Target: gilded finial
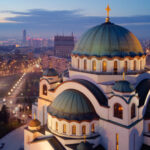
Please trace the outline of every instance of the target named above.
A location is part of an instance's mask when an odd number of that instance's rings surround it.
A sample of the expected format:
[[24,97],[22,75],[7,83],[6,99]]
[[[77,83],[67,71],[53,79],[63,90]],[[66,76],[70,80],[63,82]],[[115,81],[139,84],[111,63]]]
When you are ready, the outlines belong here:
[[123,80],[125,80],[125,72],[123,72]]
[[34,111],[34,121],[36,118],[35,112]]
[[111,10],[109,6],[109,4],[108,4],[106,9],[105,10],[107,11],[107,15],[106,22],[109,22],[109,13]]
[[86,135],[84,133],[84,143],[86,143]]

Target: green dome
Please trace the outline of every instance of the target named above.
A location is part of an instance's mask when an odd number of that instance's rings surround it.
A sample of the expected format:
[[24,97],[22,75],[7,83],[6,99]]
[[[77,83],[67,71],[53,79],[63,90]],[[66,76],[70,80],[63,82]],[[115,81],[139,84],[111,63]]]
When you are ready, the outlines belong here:
[[123,92],[128,93],[135,91],[134,90],[133,86],[130,84],[131,83],[125,80],[120,80],[122,81],[116,81],[114,87],[113,85],[113,90],[114,90],[118,92],[122,92],[125,93]]
[[98,57],[102,56],[106,56],[111,57],[118,56],[122,57],[127,56],[132,56],[140,55],[140,57],[143,53],[143,50],[141,45],[139,41],[131,32],[124,28],[120,26],[114,24],[110,22],[107,22],[97,26],[90,29],[82,36],[80,40],[77,44],[73,52],[73,54],[83,55],[92,56],[98,56]]
[[88,142],[82,142],[77,146],[77,150],[92,150],[93,148],[92,149],[92,144],[91,144]]
[[48,110],[47,110],[52,116],[56,116],[58,118],[69,120],[76,120],[80,121],[87,120],[92,120],[98,117],[94,109],[92,104],[90,102],[88,98],[80,92],[72,89],[71,89],[63,91],[60,95],[59,95],[56,97],[52,104],[48,106]]
[[58,74],[56,70],[52,68],[48,68],[50,69],[46,69],[43,73],[43,76],[58,76]]

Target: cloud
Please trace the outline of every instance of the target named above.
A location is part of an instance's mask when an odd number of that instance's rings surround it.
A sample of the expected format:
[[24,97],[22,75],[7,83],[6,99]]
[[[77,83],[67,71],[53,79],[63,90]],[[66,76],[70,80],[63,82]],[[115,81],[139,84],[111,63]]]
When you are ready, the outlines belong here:
[[[105,17],[89,16],[85,16],[80,14],[81,10],[72,10],[52,11],[40,9],[32,9],[34,10],[29,10],[26,12],[9,11],[5,11],[5,13],[8,13],[12,15],[11,17],[5,17],[4,19],[4,23],[0,22],[0,30],[1,36],[21,36],[21,32],[23,29],[27,29],[29,35],[32,36],[45,36],[47,37],[52,36],[56,34],[63,34],[61,33],[68,34],[74,31],[77,36],[78,36],[85,31],[90,27],[103,23],[105,21]],[[139,37],[143,38],[144,37],[149,37],[148,33],[150,33],[150,15],[146,15],[148,16],[141,16],[119,17],[111,17],[112,22],[114,22],[117,24],[123,25],[134,33]]]

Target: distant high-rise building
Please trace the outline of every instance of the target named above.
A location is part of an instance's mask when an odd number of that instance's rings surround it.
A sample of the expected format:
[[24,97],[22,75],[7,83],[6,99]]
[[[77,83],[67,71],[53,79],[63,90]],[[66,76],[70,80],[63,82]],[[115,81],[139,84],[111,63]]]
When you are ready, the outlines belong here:
[[73,34],[70,36],[58,36],[58,35],[54,37],[54,45],[55,55],[59,57],[64,57],[69,58],[73,49],[74,49],[74,38]]
[[22,42],[22,46],[26,46],[26,39],[27,41],[26,34],[26,30],[23,30],[23,37]]

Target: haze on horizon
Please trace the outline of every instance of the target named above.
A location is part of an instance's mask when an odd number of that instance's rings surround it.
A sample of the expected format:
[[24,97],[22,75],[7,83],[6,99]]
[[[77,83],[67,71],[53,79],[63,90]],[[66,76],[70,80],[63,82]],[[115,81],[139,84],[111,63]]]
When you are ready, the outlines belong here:
[[150,38],[150,0],[120,0],[122,1],[117,0],[73,0],[29,0],[31,1],[23,0],[8,0],[0,1],[0,11],[1,9],[0,18],[0,38],[5,38],[22,37],[22,30],[25,29],[28,31],[28,36],[35,37],[49,37],[58,34],[65,34],[69,35],[73,32],[78,37],[82,33],[92,26],[94,26],[102,23],[105,21],[106,13],[105,9],[107,5],[108,1],[110,5],[111,9],[110,16],[113,23],[119,24],[125,27],[135,34],[139,38]]

